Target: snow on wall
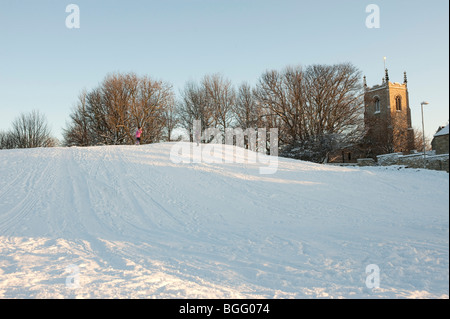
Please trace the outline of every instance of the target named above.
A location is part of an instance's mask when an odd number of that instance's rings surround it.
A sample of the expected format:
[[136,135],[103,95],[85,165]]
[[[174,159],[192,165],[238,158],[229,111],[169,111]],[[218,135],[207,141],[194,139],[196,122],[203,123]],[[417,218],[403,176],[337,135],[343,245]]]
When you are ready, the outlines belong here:
[[425,162],[422,153],[418,153],[414,154],[404,155],[401,153],[394,153],[381,155],[377,156],[377,160],[379,165],[383,166],[396,165],[404,165],[411,168],[423,168],[435,170],[440,170],[449,172],[449,154],[435,155],[433,151],[426,153]]

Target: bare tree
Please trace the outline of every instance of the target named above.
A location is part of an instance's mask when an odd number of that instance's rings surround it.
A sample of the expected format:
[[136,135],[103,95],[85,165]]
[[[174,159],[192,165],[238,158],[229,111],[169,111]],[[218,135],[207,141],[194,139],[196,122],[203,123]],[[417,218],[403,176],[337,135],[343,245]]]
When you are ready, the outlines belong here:
[[317,136],[325,134],[337,134],[351,136],[354,129],[359,131],[359,127],[363,122],[363,99],[360,72],[353,66],[349,64],[339,64],[330,66],[326,65],[315,65],[308,67],[306,71],[307,115],[308,122],[306,124],[310,135]]
[[34,110],[27,114],[23,113],[12,122],[11,137],[15,148],[25,148],[48,147],[55,146],[55,139],[51,137],[51,132],[48,126],[46,117],[36,110]]
[[[235,102],[236,94],[231,82],[223,77],[221,74],[205,75],[201,82],[197,83],[192,81],[187,82],[184,89],[181,94],[181,100],[178,104],[178,113],[180,124],[189,134],[192,142],[193,134],[192,130],[194,121],[201,121],[202,125],[201,130],[203,132],[207,128],[219,129],[224,134],[226,129],[231,126],[233,119],[233,109]],[[207,137],[203,137],[206,142],[210,142]]]
[[111,145],[130,144],[134,143],[134,134],[138,126],[142,128],[144,133],[141,140],[142,143],[153,143],[161,140],[167,120],[165,116],[167,108],[173,105],[173,97],[172,86],[162,81],[155,81],[148,77],[139,77],[133,73],[126,74],[111,74],[106,77],[99,87],[81,94],[77,106],[71,115],[71,121],[65,131],[65,143],[81,146],[103,144]]
[[130,144],[131,128],[128,127],[129,117],[130,98],[134,87],[132,81],[136,81],[136,75],[132,74],[111,74],[106,77],[101,86],[102,105],[104,109],[103,117],[108,131],[103,134],[107,144],[111,144],[115,145],[120,144]]
[[[422,129],[416,128],[414,128],[414,143],[415,149],[419,152],[423,152],[423,134]],[[432,150],[431,140],[429,136],[425,136],[425,150],[428,151]]]
[[312,152],[318,156],[313,156],[315,161],[321,161],[327,158],[329,153],[341,145],[354,140],[354,136],[360,131],[363,124],[363,112],[362,83],[360,83],[360,72],[353,66],[349,64],[339,64],[337,65],[313,65],[304,69],[300,67],[287,67],[281,72],[274,70],[265,72],[260,78],[255,91],[255,96],[261,107],[265,109],[265,117],[274,125],[278,125],[280,144],[289,147],[287,153],[292,154],[293,148],[299,151],[293,156],[300,158],[307,153],[310,160]]
[[0,149],[11,149],[15,148],[15,145],[13,137],[11,132],[7,131],[0,131]]
[[175,103],[175,99],[173,96],[170,100],[170,102],[165,109],[162,117],[165,124],[166,134],[166,138],[168,142],[172,141],[172,134],[173,130],[177,127],[180,121],[177,111]]
[[237,126],[244,130],[250,128],[256,129],[260,126],[263,113],[256,100],[252,89],[248,83],[242,83],[239,87],[237,92],[236,101],[233,108],[233,113]]
[[70,116],[71,122],[67,124],[67,128],[63,130],[64,141],[64,145],[69,146],[75,146],[73,145],[84,146],[93,145],[96,143],[94,141],[95,137],[92,131],[90,119],[87,108],[87,96],[88,94],[86,90],[83,90],[79,95],[77,104],[73,110]]
[[303,70],[299,67],[297,68],[287,68],[282,72],[274,70],[265,72],[260,78],[255,91],[255,96],[259,106],[264,109],[265,119],[271,124],[278,125],[280,144],[288,144],[304,137],[301,133],[307,133],[302,130],[303,126],[305,107],[305,97],[303,81]]
[[188,132],[191,141],[193,141],[193,131],[194,121],[201,121],[201,129],[202,133],[206,128],[213,126],[215,120],[212,105],[208,101],[207,95],[203,87],[192,81],[188,81],[185,85],[184,89],[181,93],[181,100],[178,104],[177,110],[180,123],[180,126]]
[[215,127],[220,128],[223,134],[230,124],[232,119],[231,113],[235,102],[235,91],[230,81],[225,79],[221,74],[214,74],[212,75],[207,75],[203,78],[202,85],[206,95],[209,107],[212,111]]
[[164,130],[167,129],[167,114],[168,108],[173,108],[174,100],[174,96],[171,84],[160,81],[155,81],[148,77],[140,77],[134,86],[133,84],[134,92],[132,95],[130,124],[136,127],[142,127],[144,131],[144,135],[142,138],[142,143],[152,143],[160,141],[163,137]]

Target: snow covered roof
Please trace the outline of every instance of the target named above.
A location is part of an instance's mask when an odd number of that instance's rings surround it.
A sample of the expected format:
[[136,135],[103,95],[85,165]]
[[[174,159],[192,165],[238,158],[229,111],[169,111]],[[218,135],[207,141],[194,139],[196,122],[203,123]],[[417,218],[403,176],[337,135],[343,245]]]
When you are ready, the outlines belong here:
[[448,135],[449,133],[449,126],[447,123],[447,126],[446,126],[437,132],[434,136],[435,137],[444,135]]

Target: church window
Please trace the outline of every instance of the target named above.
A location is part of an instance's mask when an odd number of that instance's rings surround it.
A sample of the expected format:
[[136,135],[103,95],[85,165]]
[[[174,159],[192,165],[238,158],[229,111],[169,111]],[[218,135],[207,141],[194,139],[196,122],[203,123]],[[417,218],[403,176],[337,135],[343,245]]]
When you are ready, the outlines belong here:
[[400,96],[396,96],[395,100],[396,108],[397,111],[401,111],[402,109],[402,103],[401,98]]
[[375,97],[374,101],[375,107],[375,113],[379,113],[380,111],[380,101],[378,97]]

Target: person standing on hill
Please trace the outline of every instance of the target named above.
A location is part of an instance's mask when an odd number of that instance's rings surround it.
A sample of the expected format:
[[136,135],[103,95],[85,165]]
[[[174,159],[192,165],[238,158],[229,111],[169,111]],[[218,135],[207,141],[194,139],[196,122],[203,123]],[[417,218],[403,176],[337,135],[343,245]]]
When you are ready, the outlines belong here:
[[142,128],[139,126],[137,131],[136,132],[135,136],[136,138],[136,145],[140,145],[140,141],[142,132]]

